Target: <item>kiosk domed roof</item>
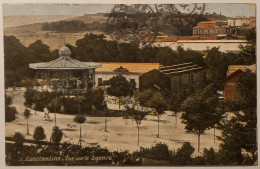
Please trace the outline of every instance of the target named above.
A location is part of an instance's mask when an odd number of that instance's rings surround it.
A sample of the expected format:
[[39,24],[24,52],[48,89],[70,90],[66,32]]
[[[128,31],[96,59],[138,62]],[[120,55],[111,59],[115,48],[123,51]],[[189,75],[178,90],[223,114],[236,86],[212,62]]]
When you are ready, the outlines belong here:
[[69,48],[65,46],[65,43],[64,46],[60,48],[59,53],[60,57],[67,56],[68,58],[71,54],[71,52]]

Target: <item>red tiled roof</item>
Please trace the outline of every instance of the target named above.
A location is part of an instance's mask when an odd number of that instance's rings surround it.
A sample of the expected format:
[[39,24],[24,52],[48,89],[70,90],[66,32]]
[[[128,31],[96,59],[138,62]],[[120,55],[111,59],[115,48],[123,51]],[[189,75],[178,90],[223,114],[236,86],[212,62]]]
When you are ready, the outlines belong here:
[[199,24],[198,22],[198,27],[214,27],[217,26],[213,23],[207,22],[200,22]]

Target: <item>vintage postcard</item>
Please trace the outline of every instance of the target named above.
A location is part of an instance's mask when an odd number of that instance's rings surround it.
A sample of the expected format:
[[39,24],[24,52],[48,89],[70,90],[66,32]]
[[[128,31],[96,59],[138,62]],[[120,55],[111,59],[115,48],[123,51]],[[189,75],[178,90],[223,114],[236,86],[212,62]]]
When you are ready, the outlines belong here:
[[256,49],[257,12],[255,3],[228,3],[183,3],[129,4],[123,3],[105,4],[69,3],[2,3],[4,71],[5,125],[4,134],[5,166],[179,166],[258,166],[257,122]]

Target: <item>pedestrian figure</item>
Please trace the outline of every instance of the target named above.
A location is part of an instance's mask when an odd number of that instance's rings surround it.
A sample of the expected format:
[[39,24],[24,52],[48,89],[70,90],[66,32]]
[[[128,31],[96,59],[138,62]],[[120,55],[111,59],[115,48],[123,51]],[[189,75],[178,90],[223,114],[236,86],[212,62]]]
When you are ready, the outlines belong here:
[[47,106],[45,106],[44,110],[45,118],[46,120],[50,120],[49,112]]

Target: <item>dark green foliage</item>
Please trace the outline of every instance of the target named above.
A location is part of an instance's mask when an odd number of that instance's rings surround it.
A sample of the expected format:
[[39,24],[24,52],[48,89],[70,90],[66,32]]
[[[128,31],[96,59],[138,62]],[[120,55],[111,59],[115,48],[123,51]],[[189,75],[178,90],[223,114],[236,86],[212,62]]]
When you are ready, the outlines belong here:
[[203,156],[205,163],[205,165],[219,165],[220,163],[219,161],[217,151],[216,153],[212,147],[209,149],[204,148]]
[[62,99],[57,97],[58,98],[53,98],[48,104],[47,106],[49,111],[52,112],[60,112],[60,111],[62,104]]
[[104,90],[100,88],[95,88],[94,90],[93,88],[93,93],[91,101],[92,101],[92,103],[96,108],[96,109],[101,111],[105,109],[106,107],[104,100]]
[[62,139],[63,135],[62,129],[61,131],[58,126],[54,126],[52,130],[52,132],[51,139],[54,144],[59,144]]
[[24,113],[23,114],[26,119],[28,119],[29,118],[31,114],[29,109],[25,109]]
[[205,165],[205,163],[204,158],[200,156],[197,156],[193,158],[192,161],[192,165]]
[[42,29],[43,30],[53,31],[62,32],[71,32],[86,31],[97,30],[104,31],[105,27],[106,24],[104,23],[97,22],[89,23],[85,23],[82,21],[76,20],[73,20],[69,21],[61,21],[46,23],[43,24]]
[[154,113],[158,116],[162,115],[164,112],[165,111],[166,111],[168,106],[166,101],[165,100],[163,96],[160,92],[154,92],[152,97],[148,100],[147,101],[147,105],[149,105],[149,107],[154,108],[156,112]]
[[191,146],[192,145],[188,142],[184,142],[181,148],[178,148],[178,149],[175,156],[174,157],[174,163],[178,165],[191,165],[192,163],[192,158],[191,156],[194,152],[195,148]]
[[46,104],[47,106],[55,97],[56,99],[56,94],[55,92],[51,92],[45,91],[41,92],[33,89],[26,89],[26,92],[24,94],[25,102],[24,104],[29,107],[31,107],[34,102],[36,105],[35,109],[38,111],[42,111]]
[[76,114],[73,120],[77,123],[81,124],[85,122],[86,120],[86,119],[85,115],[80,114]]
[[42,62],[44,62],[52,60],[58,57],[57,53],[53,52],[50,51],[48,46],[44,44],[39,40],[38,40],[27,47],[26,47],[20,43],[20,42],[16,37],[12,36],[4,36],[4,45],[5,77],[5,87],[22,86],[30,86],[36,82],[33,82],[32,78],[34,78],[34,71],[31,69],[29,69],[29,63]]
[[209,81],[217,85],[218,89],[224,90],[223,89],[223,79],[225,78],[227,70],[229,65],[247,65],[256,64],[256,37],[255,30],[253,30],[248,34],[247,39],[249,43],[245,46],[240,46],[240,50],[238,53],[230,52],[225,53],[219,51],[219,47],[215,47],[205,51],[206,55],[205,61],[207,68],[208,66],[207,73],[207,77]]
[[182,108],[184,112],[181,117],[183,120],[182,122],[186,125],[185,128],[188,131],[194,131],[197,133],[198,137],[198,150],[199,152],[200,142],[200,135],[207,129],[209,129],[215,126],[220,120],[223,113],[219,107],[220,106],[218,96],[217,98],[216,90],[213,85],[208,85],[203,88],[202,87],[195,90],[195,92],[186,98],[182,104]]
[[147,90],[143,92],[138,93],[136,98],[137,98],[138,101],[140,101],[140,103],[146,106],[154,109],[154,115],[156,115],[158,119],[158,133],[157,137],[159,137],[159,127],[160,117],[163,113],[164,114],[168,107],[166,100],[164,98],[162,93],[150,90]]
[[37,142],[38,142],[46,138],[46,136],[44,132],[44,128],[41,126],[37,126],[34,131],[33,137],[36,141]]
[[226,73],[228,69],[228,66],[231,65],[238,64],[237,60],[236,62],[237,56],[237,54],[233,53],[224,53],[219,51],[219,47],[214,47],[206,51],[206,55],[205,62],[208,68],[206,71],[207,75],[207,80],[210,82],[215,84],[219,89],[223,90],[223,80],[226,76]]
[[131,85],[130,82],[127,81],[126,78],[120,75],[119,76],[115,76],[108,80],[109,81],[104,81],[104,84],[110,86],[107,89],[108,94],[118,97],[120,97],[124,96],[124,97],[129,95],[133,95],[133,90],[134,90]]
[[5,76],[5,87],[16,85],[24,78],[28,71],[28,65],[26,61],[27,60],[27,56],[26,47],[22,45],[18,39],[16,37],[12,36],[4,36],[4,56]]
[[14,120],[15,120],[16,116],[17,113],[18,115],[18,113],[15,107],[10,107],[8,106],[5,110],[5,122],[10,122]]
[[157,143],[156,145],[150,148],[143,148],[141,149],[141,153],[142,153],[144,158],[152,159],[157,160],[169,160],[169,158],[170,158],[172,154],[171,153],[173,152],[169,151],[169,150],[167,145],[162,143]]
[[238,92],[236,99],[232,102],[227,104],[228,111],[233,112],[234,116],[232,119],[222,124],[219,128],[222,130],[221,137],[218,139],[222,141],[219,151],[221,163],[225,164],[234,165],[254,165],[257,160],[257,112],[256,105],[257,107],[256,82],[256,74],[248,72],[246,72],[239,78],[239,83],[237,88]]
[[[104,92],[101,88],[93,89],[93,91],[90,91],[85,94],[80,95],[72,98],[62,98],[62,93],[57,92],[53,92],[43,91],[44,92],[37,91],[33,89],[27,89],[25,93],[24,92],[25,102],[24,104],[28,107],[31,107],[35,102],[36,107],[34,108],[38,111],[42,111],[46,104],[50,112],[54,112],[54,111],[63,113],[68,114],[75,114],[79,113],[79,108],[81,112],[81,113],[90,114],[91,114],[93,104],[97,109],[99,111],[103,110],[106,106],[104,102]],[[61,107],[64,107],[64,111],[61,111]]]
[[135,99],[139,101],[141,105],[148,107],[149,106],[148,104],[148,100],[153,96],[154,92],[153,90],[150,89],[146,90],[145,90],[139,93],[137,93],[135,97],[137,98]]
[[254,64],[256,63],[256,32],[255,28],[251,28],[249,32],[246,37],[249,43],[245,46],[242,46],[241,44],[240,48],[241,50],[237,58],[237,62],[240,62],[238,63],[247,65]]
[[12,103],[12,99],[9,95],[8,97],[5,93],[5,122],[10,122],[14,120],[15,120],[17,112],[15,107],[10,106]]
[[103,82],[104,85],[108,85],[109,87],[107,89],[107,93],[113,96],[115,96],[119,98],[119,108],[120,110],[120,106],[121,102],[120,97],[131,96],[133,95],[135,87],[131,85],[132,84],[128,81],[127,81],[125,77],[121,75],[117,75],[119,76],[115,76],[108,80]]
[[21,134],[22,133],[16,132],[13,137],[13,139],[15,143],[16,146],[23,146],[24,140],[25,140],[23,135]]
[[149,112],[144,112],[137,110],[134,109],[134,107],[131,108],[127,106],[127,109],[126,114],[129,115],[124,118],[128,118],[128,116],[133,120],[135,121],[137,126],[138,132],[138,144],[137,144],[139,147],[139,131],[141,124],[142,121],[148,113]]

